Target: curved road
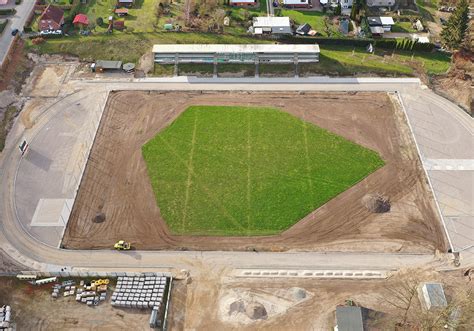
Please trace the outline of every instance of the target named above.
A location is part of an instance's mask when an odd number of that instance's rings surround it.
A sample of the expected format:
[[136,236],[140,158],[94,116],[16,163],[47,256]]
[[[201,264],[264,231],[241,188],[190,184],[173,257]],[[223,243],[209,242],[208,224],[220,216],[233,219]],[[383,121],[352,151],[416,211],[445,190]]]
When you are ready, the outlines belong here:
[[[32,137],[49,128],[48,123],[63,109],[63,105],[74,107],[73,99],[94,94],[100,95],[115,89],[150,90],[320,90],[361,91],[365,90],[382,91],[399,91],[408,113],[415,110],[409,108],[414,104],[410,98],[424,103],[429,102],[441,104],[445,112],[443,127],[450,120],[456,128],[464,127],[467,133],[472,135],[472,120],[462,114],[456,106],[428,90],[422,89],[417,81],[409,80],[380,80],[376,83],[364,81],[346,83],[342,80],[331,80],[331,84],[319,84],[306,80],[275,80],[251,81],[257,84],[241,81],[206,80],[187,82],[181,78],[164,80],[142,80],[138,82],[122,81],[76,81],[76,93],[66,97],[44,114],[30,131],[20,131],[17,122],[0,159],[0,231],[0,247],[11,257],[26,267],[44,271],[57,271],[67,265],[71,270],[113,271],[137,271],[175,269],[185,268],[191,271],[204,264],[214,268],[254,268],[319,269],[325,268],[340,269],[357,269],[390,270],[411,266],[430,265],[442,268],[450,265],[450,257],[446,255],[436,257],[428,254],[406,254],[319,252],[296,252],[274,253],[234,252],[133,251],[124,253],[112,251],[83,251],[59,249],[43,244],[29,234],[18,220],[15,208],[15,180],[20,161],[17,146],[24,136]],[[462,265],[472,264],[471,257],[466,257]]]

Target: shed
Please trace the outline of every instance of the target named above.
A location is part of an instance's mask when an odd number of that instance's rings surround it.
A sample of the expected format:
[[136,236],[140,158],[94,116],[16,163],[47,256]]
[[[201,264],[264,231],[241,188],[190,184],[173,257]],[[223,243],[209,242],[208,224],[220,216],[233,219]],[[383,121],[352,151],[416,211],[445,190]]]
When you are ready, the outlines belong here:
[[383,27],[379,26],[370,26],[370,30],[373,36],[381,36],[383,35],[385,31]]
[[368,310],[366,308],[353,306],[337,306],[336,309],[336,325],[334,330],[339,331],[363,331],[367,330],[365,324],[367,317]]
[[80,25],[85,26],[89,25],[89,21],[87,16],[84,14],[78,14],[74,17],[73,24],[76,25]]
[[347,35],[349,32],[349,24],[350,24],[349,20],[345,19],[342,19],[339,24],[339,28],[342,34]]
[[438,283],[424,283],[421,288],[422,296],[425,306],[427,310],[435,310],[435,309],[447,307],[447,301],[444,292],[442,284]]
[[121,20],[116,20],[118,21],[113,21],[113,28],[120,30],[123,30],[125,27],[125,21]]
[[91,67],[93,72],[94,71],[99,71],[101,72],[107,70],[117,70],[121,69],[122,65],[122,61],[117,61],[101,60],[97,60]]
[[307,35],[312,29],[312,27],[307,23],[301,25],[296,29],[296,33],[302,35]]

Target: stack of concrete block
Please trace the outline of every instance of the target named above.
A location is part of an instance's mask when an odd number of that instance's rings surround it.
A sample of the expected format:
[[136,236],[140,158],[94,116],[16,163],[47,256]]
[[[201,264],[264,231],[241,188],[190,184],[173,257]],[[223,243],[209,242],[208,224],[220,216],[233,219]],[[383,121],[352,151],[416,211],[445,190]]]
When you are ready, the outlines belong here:
[[112,305],[117,307],[145,309],[157,307],[159,309],[162,305],[165,289],[167,285],[167,277],[161,276],[149,276],[141,275],[143,276],[123,277],[118,277],[116,288],[112,296]]
[[12,313],[11,312],[11,307],[7,305],[8,306],[3,305],[5,306],[0,307],[0,328],[1,330],[6,329],[10,327]]

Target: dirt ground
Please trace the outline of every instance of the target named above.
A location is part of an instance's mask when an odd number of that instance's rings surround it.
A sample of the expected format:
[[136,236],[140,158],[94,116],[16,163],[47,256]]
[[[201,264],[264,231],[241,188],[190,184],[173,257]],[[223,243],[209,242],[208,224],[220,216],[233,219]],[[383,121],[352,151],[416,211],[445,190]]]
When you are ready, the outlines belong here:
[[[346,304],[346,300],[351,300],[357,305],[373,310],[372,330],[394,330],[394,324],[402,319],[404,311],[396,308],[393,304],[404,306],[398,303],[395,294],[406,295],[413,288],[418,288],[421,282],[442,282],[449,303],[458,302],[467,314],[471,313],[474,305],[461,294],[473,289],[473,282],[461,271],[442,273],[421,269],[401,270],[386,280],[290,279],[232,279],[223,277],[219,271],[207,272],[197,279],[193,279],[189,284],[176,284],[171,301],[171,313],[169,321],[170,330],[332,330],[335,324],[335,306]],[[432,320],[434,316],[423,312],[417,292],[408,313],[407,321],[411,326],[398,330],[414,330],[416,325]],[[250,313],[244,308],[257,306],[265,308],[266,315],[261,313],[256,315],[254,310]],[[473,321],[466,315],[462,322],[464,327],[458,330],[469,330],[465,326]],[[434,330],[441,329],[434,326]],[[237,303],[241,306],[240,312]]]
[[[463,270],[439,273],[432,270],[420,269],[401,270],[384,280],[291,279],[273,279],[227,278],[227,270],[211,270],[206,266],[202,266],[202,272],[191,278],[174,282],[170,304],[168,320],[168,330],[176,331],[185,330],[329,330],[334,327],[336,305],[345,305],[347,299],[358,305],[375,311],[369,324],[377,330],[393,330],[394,323],[400,322],[405,310],[398,309],[394,304],[400,306],[395,293],[402,295],[408,294],[412,288],[418,288],[421,282],[442,282],[450,307],[456,305],[462,308],[459,330],[470,330],[469,326],[474,322],[474,301],[472,297],[473,284],[472,277]],[[148,326],[150,310],[126,309],[115,308],[110,305],[110,290],[107,301],[91,307],[76,302],[74,297],[60,297],[56,299],[51,297],[51,284],[35,286],[11,277],[0,277],[0,306],[6,304],[12,307],[12,314],[17,330],[130,330],[150,330]],[[411,326],[400,330],[412,330],[422,323],[435,319],[435,315],[427,314],[421,307],[416,293],[407,313],[407,323]],[[261,307],[257,310],[245,309],[249,307]]]
[[12,308],[13,320],[16,324],[16,330],[127,330],[132,324],[134,330],[150,330],[148,323],[150,315],[150,310],[129,310],[112,307],[110,303],[111,290],[109,292],[108,299],[97,306],[92,307],[76,302],[74,296],[54,298],[51,297],[52,285],[33,286],[24,281],[19,281],[13,278],[0,278],[0,306],[9,304]]
[[[383,93],[313,93],[173,92],[147,92],[124,91],[111,93],[63,240],[63,247],[75,249],[100,249],[112,247],[114,242],[121,239],[130,240],[136,249],[248,250],[350,250],[432,252],[436,249],[444,251],[446,246],[440,222],[404,116],[388,95]],[[215,105],[268,106],[277,107],[364,146],[379,152],[386,165],[310,214],[281,235],[260,237],[227,237],[175,236],[170,234],[157,206],[141,152],[141,146],[172,121],[189,105]],[[392,209],[387,213],[370,213],[362,202],[364,195],[378,193],[390,198]],[[101,223],[92,222],[96,215],[102,212],[107,218]]]

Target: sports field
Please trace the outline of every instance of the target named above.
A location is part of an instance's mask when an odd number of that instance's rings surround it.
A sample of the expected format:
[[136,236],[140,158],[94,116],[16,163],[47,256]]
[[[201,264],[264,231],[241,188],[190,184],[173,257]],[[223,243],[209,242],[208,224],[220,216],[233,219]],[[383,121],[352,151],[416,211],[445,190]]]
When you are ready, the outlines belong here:
[[341,137],[275,108],[238,107],[232,106],[191,106],[166,128],[144,145],[142,151],[155,196],[163,217],[173,234],[224,235],[265,235],[274,234],[286,229],[329,200],[361,180],[384,164],[376,152],[360,146]]

